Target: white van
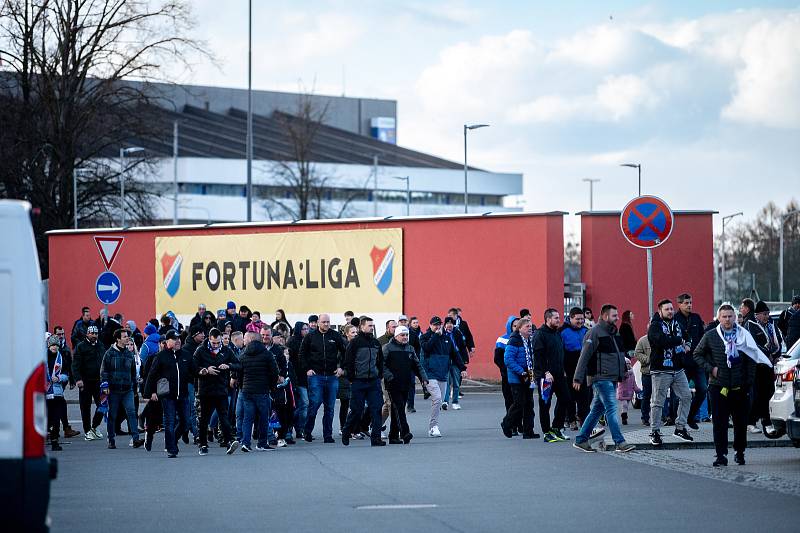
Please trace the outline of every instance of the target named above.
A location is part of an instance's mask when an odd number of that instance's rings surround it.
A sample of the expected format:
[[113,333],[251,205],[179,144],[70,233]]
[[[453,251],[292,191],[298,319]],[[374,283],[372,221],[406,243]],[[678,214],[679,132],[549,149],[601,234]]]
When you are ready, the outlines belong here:
[[0,199],[0,227],[3,233],[0,249],[0,377],[0,480],[0,500],[10,516],[4,513],[3,530],[33,532],[48,531],[48,508],[50,492],[50,480],[56,477],[56,460],[49,460],[45,453],[46,428],[44,319],[38,258],[30,216],[31,205],[26,202]]

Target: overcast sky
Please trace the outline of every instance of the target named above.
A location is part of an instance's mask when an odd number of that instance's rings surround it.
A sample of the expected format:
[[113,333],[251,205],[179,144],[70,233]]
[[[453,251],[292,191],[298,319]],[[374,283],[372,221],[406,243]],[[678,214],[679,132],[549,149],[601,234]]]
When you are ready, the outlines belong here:
[[[725,214],[742,210],[749,219],[770,199],[784,206],[792,196],[800,200],[800,7],[796,2],[668,1],[644,2],[528,1],[381,1],[323,1],[283,2],[254,0],[254,89],[296,91],[299,87],[325,94],[396,99],[398,103],[398,144],[459,161],[463,158],[462,124],[481,121],[492,125],[470,135],[470,164],[492,170],[523,173],[526,211],[562,210],[572,212],[588,208],[588,187],[581,178],[600,178],[595,187],[595,209],[619,209],[636,194],[636,170],[617,166],[630,161],[643,163],[643,192],[661,196],[675,209],[713,209]],[[199,63],[190,76],[180,81],[221,86],[247,87],[247,1],[194,0],[198,36],[207,40],[221,67]]]

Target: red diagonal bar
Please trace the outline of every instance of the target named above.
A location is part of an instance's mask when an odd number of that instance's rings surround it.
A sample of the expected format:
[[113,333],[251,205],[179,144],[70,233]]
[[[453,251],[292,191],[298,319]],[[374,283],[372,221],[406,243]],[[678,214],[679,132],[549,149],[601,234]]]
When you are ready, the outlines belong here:
[[649,217],[645,217],[640,211],[639,212],[636,205],[632,209],[639,217],[642,221],[640,226],[635,232],[631,233],[634,238],[639,238],[639,235],[643,232],[646,227],[650,227],[656,234],[661,239],[661,231],[655,227],[652,223],[657,215],[662,212],[661,207],[657,206],[655,210],[651,214]]

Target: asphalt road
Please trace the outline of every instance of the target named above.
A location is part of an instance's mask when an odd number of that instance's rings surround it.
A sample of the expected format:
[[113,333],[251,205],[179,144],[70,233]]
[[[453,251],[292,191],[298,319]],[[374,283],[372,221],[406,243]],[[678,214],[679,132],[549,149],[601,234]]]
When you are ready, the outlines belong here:
[[[414,439],[411,444],[372,448],[367,441],[353,441],[347,449],[340,444],[302,443],[276,451],[228,456],[216,445],[205,458],[198,455],[195,447],[184,445],[178,458],[170,461],[163,452],[163,435],[158,433],[152,453],[129,448],[125,437],[117,438],[118,450],[106,450],[104,442],[85,442],[78,436],[59,453],[59,477],[53,482],[50,509],[53,532],[234,531],[482,531],[585,530],[674,531],[692,526],[708,532],[769,531],[798,531],[797,518],[786,510],[797,509],[800,501],[794,484],[771,483],[776,475],[793,481],[800,477],[800,449],[751,450],[741,476],[730,465],[724,477],[715,477],[709,466],[709,450],[664,451],[663,458],[648,452],[586,454],[574,449],[569,443],[546,444],[541,440],[504,439],[498,426],[503,401],[499,394],[468,394],[462,401],[463,410],[443,412],[440,422],[444,438],[428,439],[426,403],[418,398],[418,412],[409,416]],[[70,419],[78,419],[77,406],[70,406]],[[761,481],[758,467],[766,464]]]

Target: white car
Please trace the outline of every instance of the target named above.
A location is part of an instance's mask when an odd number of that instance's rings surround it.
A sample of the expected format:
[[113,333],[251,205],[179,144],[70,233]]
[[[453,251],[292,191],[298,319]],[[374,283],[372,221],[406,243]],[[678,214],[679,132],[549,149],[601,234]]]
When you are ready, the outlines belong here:
[[793,384],[798,368],[800,361],[800,342],[798,342],[774,364],[774,372],[776,377],[775,386],[775,392],[769,402],[769,407],[772,429],[768,426],[762,429],[767,438],[777,439],[786,434],[787,421],[795,412]]

